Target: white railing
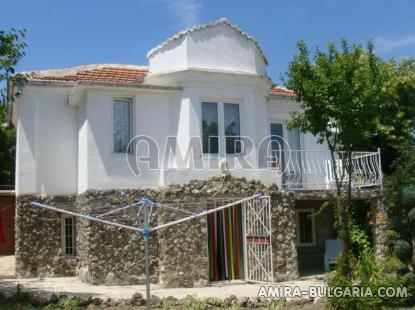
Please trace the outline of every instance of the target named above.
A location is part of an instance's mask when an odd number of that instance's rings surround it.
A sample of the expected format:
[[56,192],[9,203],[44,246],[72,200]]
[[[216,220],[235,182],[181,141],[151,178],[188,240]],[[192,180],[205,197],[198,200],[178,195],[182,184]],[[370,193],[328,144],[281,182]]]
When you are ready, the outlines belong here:
[[[282,183],[282,187],[290,190],[301,189],[332,189],[336,188],[334,165],[335,167],[339,178],[343,178],[343,186],[346,186],[348,182],[348,170],[347,159],[344,152],[336,152],[334,156],[335,166],[330,152],[327,150],[278,150],[272,152],[271,161],[268,161],[268,168],[275,170],[281,177]],[[380,150],[376,152],[352,152],[352,187],[356,188],[382,186],[382,177]]]

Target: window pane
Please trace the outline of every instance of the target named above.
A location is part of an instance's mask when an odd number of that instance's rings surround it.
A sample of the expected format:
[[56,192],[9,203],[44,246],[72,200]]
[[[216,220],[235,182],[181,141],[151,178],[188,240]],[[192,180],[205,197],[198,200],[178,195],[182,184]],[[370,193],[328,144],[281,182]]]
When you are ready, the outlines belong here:
[[75,241],[76,236],[75,231],[75,217],[66,216],[64,217],[63,218],[63,244],[64,254],[67,256],[75,256],[75,245],[76,239]]
[[114,113],[114,152],[125,152],[129,143],[131,139],[131,100],[115,100],[113,105]]
[[300,211],[298,215],[299,221],[299,242],[305,244],[309,243],[313,243],[313,231],[312,220],[311,215],[312,217],[312,212],[308,211]]
[[202,102],[202,124],[203,146],[203,153],[218,153],[219,149],[218,138],[219,134],[218,129],[218,104],[214,102]]
[[240,130],[240,121],[239,108],[239,104],[224,103],[224,122],[226,145],[226,153],[230,154],[241,153]]
[[279,123],[271,123],[270,127],[271,137],[271,144],[273,165],[283,170],[285,166],[284,159],[284,152],[283,131],[283,125]]

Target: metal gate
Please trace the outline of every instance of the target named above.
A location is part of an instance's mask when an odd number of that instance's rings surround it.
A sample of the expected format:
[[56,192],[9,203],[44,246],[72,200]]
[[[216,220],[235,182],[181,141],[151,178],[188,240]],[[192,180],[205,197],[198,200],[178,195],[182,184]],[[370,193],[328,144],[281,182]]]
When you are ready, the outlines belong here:
[[243,203],[245,211],[245,229],[246,251],[246,267],[247,265],[246,275],[247,281],[256,282],[264,282],[273,283],[273,277],[272,251],[271,236],[271,213],[270,196],[260,196],[262,197],[252,199]]

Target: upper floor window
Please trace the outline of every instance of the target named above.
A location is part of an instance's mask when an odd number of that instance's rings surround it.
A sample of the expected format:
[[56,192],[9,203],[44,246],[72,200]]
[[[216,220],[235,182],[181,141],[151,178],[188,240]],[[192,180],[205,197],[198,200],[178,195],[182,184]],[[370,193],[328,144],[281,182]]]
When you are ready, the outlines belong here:
[[241,133],[240,122],[240,105],[235,103],[213,102],[202,102],[202,129],[203,151],[205,153],[217,154],[220,153],[235,154],[241,152],[241,146],[240,137]]
[[132,101],[129,99],[116,99],[113,103],[114,125],[114,152],[119,153],[127,152],[126,151],[129,143],[132,137]]
[[218,142],[219,137],[218,118],[218,104],[215,102],[202,102],[202,125],[203,147],[203,153],[210,153],[217,154],[219,151],[219,140]]
[[225,145],[227,154],[233,154],[241,152],[240,131],[240,121],[239,104],[228,103],[224,103],[224,128],[226,143]]

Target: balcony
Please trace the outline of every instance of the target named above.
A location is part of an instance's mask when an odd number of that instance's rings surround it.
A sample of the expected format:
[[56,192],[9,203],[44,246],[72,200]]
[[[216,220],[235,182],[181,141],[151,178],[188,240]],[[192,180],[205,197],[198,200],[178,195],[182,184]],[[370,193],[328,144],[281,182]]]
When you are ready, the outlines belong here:
[[[346,187],[348,183],[348,169],[347,160],[344,152],[335,152],[333,161],[330,151],[326,150],[284,150],[272,151],[271,161],[268,162],[268,169],[275,170],[278,175],[281,179],[281,187],[287,190],[327,190],[336,189],[335,168],[338,176],[343,176],[343,186]],[[352,152],[352,171],[351,176],[353,189],[357,189],[367,187],[382,187],[382,177],[380,150],[376,152]]]

